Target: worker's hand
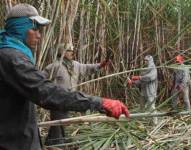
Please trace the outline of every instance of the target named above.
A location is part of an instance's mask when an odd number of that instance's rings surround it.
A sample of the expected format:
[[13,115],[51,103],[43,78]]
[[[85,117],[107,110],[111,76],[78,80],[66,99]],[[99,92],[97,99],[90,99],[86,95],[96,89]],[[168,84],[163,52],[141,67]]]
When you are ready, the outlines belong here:
[[106,115],[112,117],[113,117],[117,119],[119,118],[121,114],[123,114],[127,117],[129,117],[129,114],[127,106],[126,106],[121,102],[118,100],[114,100],[106,98],[102,98],[102,106],[106,112]]
[[128,85],[131,86],[132,86],[133,82],[133,81],[129,79],[128,81]]
[[177,90],[179,91],[183,91],[184,87],[184,86],[185,85],[181,84],[177,86]]
[[105,60],[100,63],[100,68],[103,68],[107,66],[111,63],[111,60]]
[[132,80],[140,80],[142,78],[139,76],[132,76]]

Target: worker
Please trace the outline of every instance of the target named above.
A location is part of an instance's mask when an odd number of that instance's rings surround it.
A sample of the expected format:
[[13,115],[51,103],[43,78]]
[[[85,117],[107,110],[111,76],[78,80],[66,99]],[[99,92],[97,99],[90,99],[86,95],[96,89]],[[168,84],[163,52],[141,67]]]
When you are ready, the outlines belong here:
[[[156,114],[155,105],[157,94],[158,81],[157,76],[157,70],[153,60],[153,57],[150,55],[146,55],[144,58],[144,63],[146,66],[147,67],[143,69],[140,75],[136,76],[131,76],[133,77],[129,80],[128,81],[129,85],[135,84],[138,88],[139,87],[142,97],[142,99],[140,103],[140,106],[142,110],[148,110]],[[153,123],[156,124],[157,124],[158,121],[156,116],[153,119]]]
[[[43,73],[47,78],[51,78],[54,82],[58,84],[64,88],[66,88],[72,91],[75,91],[80,78],[80,77],[84,77],[93,73],[99,72],[98,71],[102,68],[103,68],[110,63],[110,60],[105,60],[100,63],[94,64],[83,64],[76,61],[74,61],[74,52],[73,45],[67,43],[65,47],[63,46],[59,47],[58,53],[58,57],[59,56],[57,61],[49,65],[44,69]],[[64,137],[65,139],[65,130],[64,126],[51,126],[49,130],[48,135],[45,142],[46,145],[53,145],[60,144],[65,142]],[[68,112],[61,112],[53,110],[51,110],[50,113],[50,119],[53,120],[58,120],[63,119],[68,117]],[[64,53],[64,57],[62,59],[62,57],[63,52]]]
[[176,63],[178,63],[178,65],[174,71],[172,75],[172,93],[171,91],[172,99],[172,106],[173,110],[177,110],[177,105],[178,99],[181,93],[182,95],[183,93],[183,98],[185,106],[185,109],[189,111],[190,109],[189,91],[190,81],[190,76],[189,69],[184,63],[184,57],[181,55],[177,55],[176,58]]
[[96,96],[92,96],[76,91],[70,91],[48,80],[35,65],[33,54],[41,38],[40,28],[49,24],[51,21],[39,15],[36,8],[28,4],[21,3],[12,7],[7,16],[4,29],[0,34],[0,123],[1,121],[0,130],[0,149],[5,150],[41,150],[40,141],[36,119],[34,103],[46,109],[62,111],[62,112],[71,111],[85,111],[89,109],[96,110],[109,116],[119,118],[122,113],[127,117],[129,116],[127,107],[123,103],[118,100],[114,100],[107,98],[103,98]]

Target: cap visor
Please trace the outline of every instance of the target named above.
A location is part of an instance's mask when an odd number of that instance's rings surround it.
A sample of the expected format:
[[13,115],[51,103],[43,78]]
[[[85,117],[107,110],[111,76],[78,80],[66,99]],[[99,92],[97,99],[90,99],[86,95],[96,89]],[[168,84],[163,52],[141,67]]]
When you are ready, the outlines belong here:
[[33,17],[28,17],[31,19],[35,21],[41,25],[45,25],[50,24],[51,21],[50,20],[40,16],[31,16]]

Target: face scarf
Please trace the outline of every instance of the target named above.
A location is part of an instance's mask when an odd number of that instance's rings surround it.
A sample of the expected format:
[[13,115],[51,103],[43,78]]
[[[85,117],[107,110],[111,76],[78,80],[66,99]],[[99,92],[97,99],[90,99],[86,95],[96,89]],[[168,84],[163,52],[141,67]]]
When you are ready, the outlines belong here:
[[71,77],[74,73],[74,66],[72,62],[73,61],[66,58],[63,58],[62,64],[66,67],[69,74]]
[[18,18],[10,18],[6,20],[5,30],[4,28],[4,30],[0,32],[0,48],[13,48],[21,52],[28,57],[33,64],[35,64],[34,58],[31,50],[26,44],[27,31],[30,29],[36,28],[36,26],[33,22],[32,20],[27,17],[20,17]]

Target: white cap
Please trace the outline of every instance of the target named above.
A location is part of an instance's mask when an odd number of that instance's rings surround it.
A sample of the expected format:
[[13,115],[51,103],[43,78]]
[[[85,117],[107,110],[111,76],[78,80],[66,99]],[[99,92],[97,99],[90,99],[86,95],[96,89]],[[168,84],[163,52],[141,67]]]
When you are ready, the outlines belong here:
[[73,45],[72,44],[68,44],[68,42],[65,47],[65,50],[69,50],[73,51],[74,49]]
[[39,14],[36,8],[31,5],[25,3],[21,3],[19,4],[18,4],[13,7],[12,7],[7,16],[7,19],[17,17],[25,17],[25,16],[30,18],[30,19],[35,21],[39,24],[42,25],[46,25],[50,23],[51,22],[50,20],[39,15]]

